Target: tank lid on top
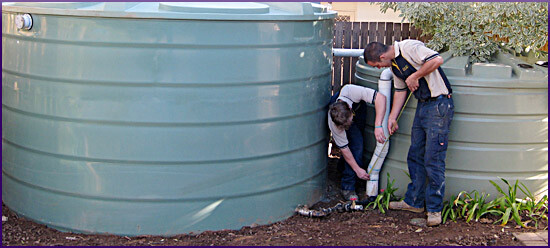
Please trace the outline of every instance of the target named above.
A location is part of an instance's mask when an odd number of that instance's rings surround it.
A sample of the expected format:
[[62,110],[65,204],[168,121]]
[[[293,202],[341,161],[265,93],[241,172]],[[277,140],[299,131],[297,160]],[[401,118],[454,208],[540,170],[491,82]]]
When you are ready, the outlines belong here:
[[[490,63],[471,63],[469,56],[454,56],[449,52],[445,52],[441,54],[445,63],[441,66],[447,77],[451,80],[453,85],[472,86],[498,88],[548,88],[548,72],[547,68],[534,64],[529,64],[511,54],[504,52],[498,53]],[[356,76],[368,75],[376,77],[386,68],[377,69],[366,64],[362,55],[356,65]]]
[[10,3],[2,3],[2,12],[10,12],[53,15],[122,18],[157,19],[179,19],[202,20],[321,20],[334,18],[337,15],[335,11],[328,10],[327,6],[319,4],[306,2],[196,2],[14,2]]

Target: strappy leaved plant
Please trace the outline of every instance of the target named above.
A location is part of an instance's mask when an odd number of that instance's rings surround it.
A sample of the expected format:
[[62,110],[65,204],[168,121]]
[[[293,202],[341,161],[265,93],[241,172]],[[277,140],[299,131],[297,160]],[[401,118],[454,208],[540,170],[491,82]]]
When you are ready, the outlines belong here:
[[395,192],[399,189],[393,187],[395,183],[395,179],[391,180],[391,183],[390,180],[390,175],[391,174],[387,173],[387,177],[388,177],[386,188],[376,197],[375,201],[372,202],[367,205],[367,208],[370,207],[374,209],[378,208],[381,213],[385,213],[388,208],[389,210],[389,203],[390,201],[399,200],[399,198],[395,196]]
[[496,203],[496,211],[503,216],[498,220],[495,223],[501,222],[502,226],[506,225],[511,216],[515,220],[518,225],[525,228],[525,224],[522,222],[519,210],[520,210],[522,202],[517,200],[516,198],[518,186],[518,179],[512,187],[507,180],[499,177],[508,187],[508,191],[506,194],[498,184],[491,180],[490,179],[490,183],[494,185],[498,192],[503,195],[499,198],[495,199]]

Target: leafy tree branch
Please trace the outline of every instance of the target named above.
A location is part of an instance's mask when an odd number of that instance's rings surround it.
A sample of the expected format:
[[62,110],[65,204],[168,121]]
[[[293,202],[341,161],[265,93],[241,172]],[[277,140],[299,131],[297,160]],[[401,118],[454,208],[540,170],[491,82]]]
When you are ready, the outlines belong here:
[[518,53],[533,51],[538,58],[545,52],[539,50],[546,45],[548,40],[548,3],[538,2],[416,2],[386,2],[379,3],[381,12],[385,14],[388,9],[401,12],[400,16],[409,21],[417,28],[422,29],[424,35],[432,36],[426,46],[438,51],[449,51],[455,56],[471,56],[473,61],[487,61],[496,53],[504,49]]

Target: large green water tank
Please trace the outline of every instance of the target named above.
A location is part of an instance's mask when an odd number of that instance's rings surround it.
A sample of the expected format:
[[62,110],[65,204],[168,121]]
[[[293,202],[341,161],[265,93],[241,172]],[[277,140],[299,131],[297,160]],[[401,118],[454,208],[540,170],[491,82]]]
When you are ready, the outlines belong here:
[[[508,54],[500,53],[492,63],[470,63],[468,57],[452,57],[447,53],[443,53],[444,61],[442,67],[451,83],[455,108],[455,113],[451,126],[446,161],[446,179],[445,200],[462,191],[474,191],[489,193],[491,200],[500,195],[489,180],[496,182],[507,192],[507,188],[499,177],[506,178],[512,185],[517,180],[523,183],[538,197],[548,194],[548,73],[547,68],[532,64],[528,64]],[[412,96],[399,121],[399,130],[391,137],[390,148],[381,172],[380,188],[386,187],[388,173],[399,189],[395,194],[403,196],[410,181],[408,176],[407,155],[411,140],[411,130],[416,108],[417,100]],[[365,65],[363,58],[358,61],[355,78],[358,84],[372,88],[377,88],[378,79],[382,70]],[[376,143],[373,136],[374,108],[370,107],[364,160],[369,161]],[[518,190],[518,196],[525,196]]]
[[290,217],[298,204],[311,204],[321,199],[326,183],[327,145],[326,114],[330,93],[334,13],[317,3],[81,3],[59,2],[55,3],[11,3],[2,5],[2,200],[12,210],[33,220],[61,230],[126,235],[167,235],[208,230],[236,229],[253,224],[265,224]]

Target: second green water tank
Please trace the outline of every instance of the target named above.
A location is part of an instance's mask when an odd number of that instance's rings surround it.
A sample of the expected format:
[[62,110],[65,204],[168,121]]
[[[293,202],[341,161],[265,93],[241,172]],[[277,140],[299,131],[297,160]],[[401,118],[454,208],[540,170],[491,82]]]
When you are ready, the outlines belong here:
[[[451,126],[446,161],[446,180],[445,199],[462,191],[474,191],[489,193],[491,200],[500,195],[489,180],[494,181],[506,190],[508,189],[499,177],[506,178],[512,185],[517,180],[525,185],[538,197],[548,194],[548,73],[546,68],[533,64],[527,65],[522,61],[508,54],[499,54],[494,62],[488,63],[471,63],[467,57],[453,57],[444,53],[444,63],[442,67],[452,84],[455,113]],[[403,196],[410,181],[408,176],[407,155],[411,140],[411,129],[416,109],[417,100],[412,96],[399,121],[399,130],[391,137],[390,148],[381,172],[380,189],[386,188],[387,173],[396,180],[395,187],[400,188],[395,194]],[[365,65],[363,58],[358,61],[355,77],[357,84],[376,89],[379,76],[382,70]],[[370,106],[364,161],[369,161],[375,146],[375,141],[373,136],[374,108]]]

